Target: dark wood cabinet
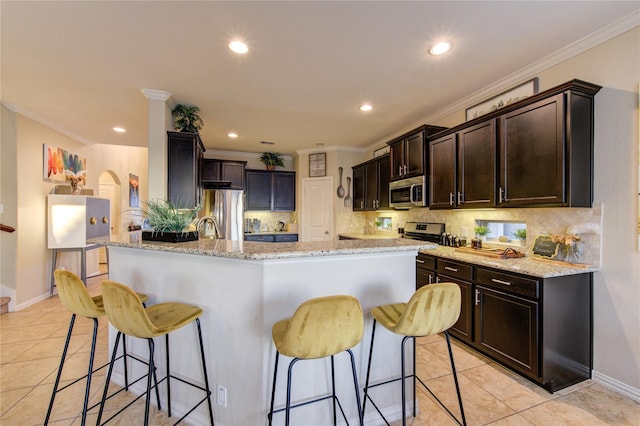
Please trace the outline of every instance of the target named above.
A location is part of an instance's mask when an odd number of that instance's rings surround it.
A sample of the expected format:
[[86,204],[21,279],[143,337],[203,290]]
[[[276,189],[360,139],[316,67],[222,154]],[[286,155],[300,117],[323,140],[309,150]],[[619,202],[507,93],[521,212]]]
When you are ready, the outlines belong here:
[[167,177],[168,177],[167,194],[168,200],[177,206],[185,208],[193,208],[201,203],[202,199],[202,174],[203,154],[205,150],[199,135],[195,133],[173,132],[167,132],[168,139],[167,142],[168,154]]
[[298,242],[298,234],[245,234],[244,239],[245,241],[264,242]]
[[592,273],[541,278],[420,253],[416,260],[416,288],[436,282],[454,282],[461,288],[461,314],[458,320],[450,330],[450,334],[462,342],[528,378],[551,392],[561,389],[590,378],[592,365]]
[[295,211],[295,172],[253,170],[246,170],[246,197],[245,210],[284,211]]
[[353,167],[353,211],[369,211],[386,208],[389,208],[389,176],[390,172],[389,165],[389,155],[384,155]]
[[233,161],[213,159],[204,159],[203,164],[203,175],[202,173],[203,186],[206,190],[208,187],[221,188],[225,188],[241,190],[245,189],[245,171],[246,161]]
[[389,142],[390,152],[390,181],[424,175],[427,167],[425,145],[425,138],[444,129],[443,127],[424,125],[405,134]]
[[496,181],[496,139],[495,120],[489,120],[455,133],[444,136],[429,143],[430,155],[429,154],[430,173],[429,199],[431,208],[472,208],[495,207]]

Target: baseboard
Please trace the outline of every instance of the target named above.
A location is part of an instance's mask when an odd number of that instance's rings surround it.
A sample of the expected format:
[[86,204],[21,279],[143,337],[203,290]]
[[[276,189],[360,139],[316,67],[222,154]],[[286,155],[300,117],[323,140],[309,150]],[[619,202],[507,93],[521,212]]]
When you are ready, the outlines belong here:
[[10,312],[18,311],[46,299],[51,296],[47,293],[27,301],[13,306],[14,309],[11,309],[11,303],[13,303],[14,302],[10,302]]
[[596,382],[601,384],[631,399],[635,401],[640,403],[640,389],[632,387],[626,384],[594,370],[592,375],[592,379]]

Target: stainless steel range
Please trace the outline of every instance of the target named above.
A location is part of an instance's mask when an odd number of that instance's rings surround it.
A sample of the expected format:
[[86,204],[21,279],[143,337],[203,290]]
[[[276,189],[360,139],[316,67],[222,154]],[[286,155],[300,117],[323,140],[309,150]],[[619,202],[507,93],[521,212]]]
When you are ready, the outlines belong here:
[[442,235],[445,231],[445,223],[410,222],[406,222],[404,229],[404,233],[403,237],[418,240],[436,243],[440,243]]

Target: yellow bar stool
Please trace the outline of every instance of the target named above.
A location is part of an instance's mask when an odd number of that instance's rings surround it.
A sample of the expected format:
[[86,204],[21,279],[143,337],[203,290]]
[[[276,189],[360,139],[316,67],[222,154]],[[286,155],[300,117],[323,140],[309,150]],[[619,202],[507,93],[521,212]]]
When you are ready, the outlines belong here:
[[[90,297],[83,281],[74,273],[63,270],[55,270],[54,275],[59,297],[64,307],[72,313],[71,319],[56,378],[44,424],[48,424],[57,393],[86,378],[86,385],[81,420],[81,424],[85,426],[87,411],[94,407],[88,407],[92,374],[107,366],[107,364],[93,370],[98,327],[98,318],[106,315],[103,304],[103,299],[101,295]],[[93,334],[87,374],[58,389],[75,321],[77,316],[93,319]],[[123,390],[127,390],[129,386],[126,357],[127,359],[126,345],[123,340],[123,354],[116,359],[123,358],[125,375],[125,388],[115,393],[111,397]],[[141,301],[146,302],[149,298],[143,294],[137,294]],[[131,359],[135,357],[128,355]]]
[[[350,357],[360,425],[363,420],[360,404],[360,398],[354,357],[351,348],[357,345],[362,339],[364,319],[359,301],[354,297],[343,295],[316,298],[308,300],[300,305],[291,318],[278,321],[272,328],[273,341],[276,348],[272,393],[268,422],[272,424],[273,414],[285,411],[285,425],[289,426],[290,409],[332,398],[334,426],[336,422],[336,401],[343,417],[348,424],[344,411],[336,395],[335,382],[334,355],[346,351]],[[332,394],[309,401],[291,406],[291,386],[293,367],[297,361],[323,358],[331,356]],[[289,365],[287,381],[286,406],[274,411],[274,404],[279,356],[281,354],[293,358]]]
[[[460,289],[456,283],[439,283],[425,286],[416,291],[407,303],[392,304],[375,307],[372,311],[374,321],[372,329],[371,343],[363,401],[363,416],[365,411],[368,398],[387,424],[389,424],[382,414],[369,394],[369,389],[378,386],[401,380],[402,384],[402,425],[406,426],[406,402],[405,377],[413,378],[413,416],[416,417],[416,378],[438,402],[459,424],[466,425],[466,421],[463,406],[449,335],[447,331],[459,318],[461,307],[461,298]],[[462,419],[461,423],[416,374],[415,351],[415,338],[441,333],[445,334]],[[401,377],[372,385],[369,384],[372,356],[376,326],[377,322],[393,333],[405,336],[402,340],[401,347]],[[414,344],[413,373],[407,376],[405,365],[405,342],[411,338]]]
[[[110,323],[118,330],[108,371],[97,421],[100,425],[120,337],[124,334],[148,340],[149,351],[147,385],[145,406],[144,425],[149,425],[149,416],[150,396],[152,388],[157,390],[158,384],[166,380],[167,384],[167,394],[168,416],[171,417],[171,395],[170,380],[174,379],[191,386],[204,392],[205,396],[199,401],[180,419],[175,424],[179,423],[204,402],[207,401],[210,424],[214,425],[211,395],[207,373],[202,335],[199,317],[203,312],[201,308],[187,304],[175,302],[161,303],[145,309],[137,294],[131,288],[113,281],[107,280],[102,283],[104,307]],[[204,382],[204,387],[170,374],[169,343],[169,334],[192,322],[196,323],[198,335]],[[166,376],[153,386],[151,380],[152,374],[155,370],[154,357],[154,342],[153,338],[165,336],[166,352]],[[121,409],[102,424],[106,423],[130,406],[135,400]]]

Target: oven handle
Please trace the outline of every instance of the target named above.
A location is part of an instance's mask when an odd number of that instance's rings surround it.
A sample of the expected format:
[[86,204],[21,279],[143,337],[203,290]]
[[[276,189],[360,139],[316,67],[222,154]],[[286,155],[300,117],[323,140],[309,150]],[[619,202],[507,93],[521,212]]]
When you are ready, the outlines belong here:
[[410,187],[410,202],[413,204],[415,204],[415,200],[413,196],[414,195],[414,191],[413,191],[416,184],[412,184]]

